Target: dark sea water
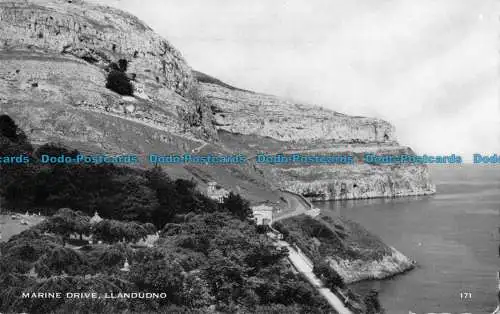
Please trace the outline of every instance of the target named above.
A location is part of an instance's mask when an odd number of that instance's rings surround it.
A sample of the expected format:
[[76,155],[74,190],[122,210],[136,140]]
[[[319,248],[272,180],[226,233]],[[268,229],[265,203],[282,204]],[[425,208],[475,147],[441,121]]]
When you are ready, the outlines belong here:
[[359,223],[382,238],[388,244],[415,260],[419,265],[415,270],[388,280],[364,282],[353,286],[354,290],[361,291],[374,287],[380,290],[379,297],[388,314],[413,313],[492,313],[497,304],[496,299],[497,284],[496,273],[500,268],[500,260],[498,253],[500,218],[500,166],[484,166],[464,165],[460,166],[443,166],[431,168],[432,178],[438,189],[435,196],[315,203],[326,214],[340,214]]

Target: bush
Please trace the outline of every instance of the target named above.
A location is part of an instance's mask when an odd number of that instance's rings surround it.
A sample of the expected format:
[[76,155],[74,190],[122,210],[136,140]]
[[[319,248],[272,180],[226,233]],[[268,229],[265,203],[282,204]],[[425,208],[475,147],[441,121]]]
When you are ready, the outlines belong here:
[[124,59],[120,59],[118,63],[119,68],[121,72],[126,72],[128,67],[128,61]]
[[345,284],[342,277],[325,261],[315,261],[313,271],[313,273],[321,279],[327,287],[331,289],[337,287],[341,288],[345,288]]
[[121,95],[129,95],[129,96],[133,95],[133,87],[129,79],[126,74],[120,71],[112,70],[108,75],[107,79],[106,88],[112,90]]
[[364,301],[366,308],[366,313],[369,314],[381,314],[385,313],[384,309],[382,307],[378,298],[378,292],[372,288],[366,296],[364,300]]

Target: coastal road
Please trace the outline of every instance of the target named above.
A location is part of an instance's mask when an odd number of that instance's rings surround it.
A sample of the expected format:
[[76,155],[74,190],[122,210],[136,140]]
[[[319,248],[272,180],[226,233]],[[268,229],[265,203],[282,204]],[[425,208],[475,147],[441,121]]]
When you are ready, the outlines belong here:
[[280,214],[273,218],[274,222],[284,219],[303,214],[312,209],[310,205],[299,196],[287,191],[281,191],[281,196],[287,201],[288,207],[286,211]]
[[290,246],[287,242],[283,241],[278,241],[278,246],[283,247],[287,247],[289,254],[289,259],[296,269],[305,276],[309,283],[315,287],[318,291],[336,311],[340,314],[353,314],[336,295],[329,289],[323,286],[323,284],[319,278],[313,273],[312,263],[309,259],[299,252]]
[[[321,281],[313,272],[313,263],[302,253],[293,248],[285,241],[279,240],[276,244],[281,247],[287,247],[289,253],[288,258],[297,270],[304,275],[309,282],[327,301],[339,314],[353,314],[336,295],[329,289],[325,287]],[[282,219],[288,218],[305,213],[313,209],[311,204],[298,195],[287,191],[282,190],[281,194],[286,200],[288,204],[288,210],[281,215],[273,219],[273,221],[278,221]]]

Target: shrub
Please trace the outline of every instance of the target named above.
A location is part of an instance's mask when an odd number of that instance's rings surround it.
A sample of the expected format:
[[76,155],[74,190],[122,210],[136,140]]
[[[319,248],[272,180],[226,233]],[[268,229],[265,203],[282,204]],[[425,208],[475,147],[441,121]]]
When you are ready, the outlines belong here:
[[121,95],[133,95],[133,87],[129,79],[126,74],[120,71],[112,70],[108,75],[107,79],[106,88],[112,90]]
[[339,287],[340,288],[345,288],[345,284],[342,277],[332,268],[330,266],[327,262],[323,261],[316,261],[314,264],[313,273],[323,280],[325,285],[329,288]]
[[118,62],[118,66],[121,72],[126,72],[128,67],[128,61],[125,59],[120,59]]
[[366,313],[369,314],[381,314],[385,313],[384,309],[382,307],[378,298],[378,293],[377,291],[372,289],[366,296],[364,300],[364,301],[366,308]]

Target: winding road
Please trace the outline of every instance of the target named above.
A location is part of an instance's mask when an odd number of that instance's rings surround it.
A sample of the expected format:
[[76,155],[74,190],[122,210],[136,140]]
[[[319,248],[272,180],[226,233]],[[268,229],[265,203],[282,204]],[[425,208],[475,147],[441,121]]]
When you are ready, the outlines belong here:
[[295,216],[306,213],[307,211],[312,209],[312,205],[306,202],[303,198],[289,191],[281,190],[281,196],[286,200],[287,204],[287,210],[282,213],[278,213],[276,217],[272,217],[274,222]]
[[276,242],[279,247],[285,247],[288,249],[289,253],[288,257],[291,262],[298,271],[305,276],[308,281],[327,301],[339,314],[353,314],[345,305],[330,289],[325,287],[322,282],[313,272],[313,268],[312,263],[308,258],[288,244],[287,242],[281,240]]
[[[324,287],[322,282],[313,272],[313,263],[309,258],[286,242],[279,239],[276,243],[278,247],[286,247],[289,252],[288,257],[290,261],[299,272],[303,274],[308,281],[327,301],[338,313],[343,314],[353,314],[345,305],[338,296],[333,293],[329,288]],[[287,202],[288,206],[288,210],[277,217],[273,219],[274,222],[302,214],[304,214],[308,211],[313,209],[313,205],[302,197],[289,191],[281,190],[281,195]]]

